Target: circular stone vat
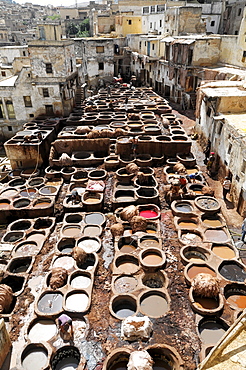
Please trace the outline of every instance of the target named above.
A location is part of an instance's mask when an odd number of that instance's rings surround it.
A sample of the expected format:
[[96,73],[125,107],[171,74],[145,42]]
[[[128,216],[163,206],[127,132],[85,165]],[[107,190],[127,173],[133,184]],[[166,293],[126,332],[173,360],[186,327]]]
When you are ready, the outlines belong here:
[[160,248],[162,244],[161,243],[161,242],[157,237],[153,236],[144,236],[140,238],[140,246],[144,248]]
[[70,254],[75,246],[75,239],[71,238],[63,238],[58,242],[57,247],[58,251],[64,254]]
[[210,257],[210,252],[206,249],[201,247],[193,246],[186,246],[182,248],[181,247],[180,253],[182,260],[185,263],[196,262],[201,263],[208,260]]
[[164,252],[160,249],[156,248],[147,248],[147,249],[140,252],[140,257],[139,255],[141,265],[148,268],[161,268],[164,264],[166,260]]
[[22,367],[25,370],[41,370],[45,368],[48,364],[48,351],[43,344],[33,344],[31,343],[26,347],[22,353],[21,357],[21,361]]
[[1,284],[4,284],[12,288],[12,290],[14,294],[16,293],[20,294],[23,288],[25,282],[25,278],[22,276],[11,275],[7,275],[6,277],[1,280]]
[[10,202],[10,200],[6,199],[1,199],[0,202],[0,209],[5,209],[9,208]]
[[70,214],[66,216],[65,217],[65,221],[66,223],[70,223],[74,224],[79,223],[82,221],[82,215],[78,214]]
[[168,301],[166,295],[163,293],[158,291],[152,290],[151,292],[143,293],[139,298],[140,306],[140,310],[143,314],[148,316],[150,317],[157,318],[165,315],[167,312],[169,308]]
[[77,238],[81,233],[81,229],[80,225],[72,224],[71,225],[67,225],[63,226],[62,231],[61,231],[64,236]]
[[10,229],[11,231],[28,230],[32,225],[31,221],[27,220],[19,220],[14,222],[10,225]]
[[70,346],[66,346],[58,349],[51,359],[50,364],[51,362],[51,369],[54,370],[73,370],[77,369],[80,362],[81,355],[80,354],[79,350],[75,347]]
[[218,269],[219,273],[226,279],[232,281],[240,282],[244,282],[246,278],[246,275],[245,266],[236,261],[225,261],[221,263]]
[[23,170],[21,173],[21,177],[28,179],[31,177],[34,177],[39,175],[40,171],[35,168],[30,168]]
[[104,170],[93,170],[88,173],[88,178],[94,180],[104,180],[106,178],[107,174],[108,173]]
[[54,186],[45,186],[43,187],[39,190],[39,193],[42,195],[48,196],[51,195],[55,195],[55,193],[59,190]]
[[222,226],[222,222],[220,217],[216,215],[203,215],[202,218],[202,222],[207,226],[205,227],[213,228],[217,228]]
[[35,241],[37,243],[41,243],[39,244],[43,243],[46,238],[45,233],[46,232],[39,231],[41,232],[35,231],[34,231],[30,233],[26,239],[26,241]]
[[116,268],[118,268],[121,273],[124,273],[129,274],[137,272],[139,268],[139,263],[137,258],[131,255],[122,255],[117,258],[115,262]]
[[170,137],[166,135],[160,135],[162,136],[157,136],[156,139],[158,141],[171,141],[171,137]]
[[30,200],[26,198],[22,198],[20,199],[19,199],[15,201],[14,200],[13,206],[16,208],[24,208],[29,206],[30,204]]
[[28,186],[33,187],[39,187],[43,185],[44,183],[44,182],[43,178],[39,177],[31,179],[28,182]]
[[78,268],[84,270],[90,271],[91,270],[95,267],[97,262],[96,259],[95,255],[91,253],[89,254],[87,254],[86,259],[83,263],[77,263]]
[[205,239],[209,242],[213,242],[211,243],[218,242],[224,243],[228,241],[229,241],[229,237],[225,231],[224,229],[207,229],[204,233]]
[[65,305],[67,310],[75,312],[84,312],[88,310],[89,306],[89,297],[87,293],[83,291],[78,291],[80,290],[69,293],[68,293],[65,300]]
[[50,228],[52,226],[53,222],[53,220],[48,218],[38,218],[35,222],[33,228],[37,230]]
[[115,316],[120,319],[123,319],[136,313],[137,309],[137,304],[135,298],[135,297],[128,295],[119,295],[113,299],[111,303],[112,311]]
[[21,187],[21,186],[25,185],[26,182],[27,181],[21,178],[14,178],[16,179],[11,180],[8,185],[10,187]]
[[86,213],[85,216],[85,221],[84,219],[85,224],[96,225],[102,225],[104,224],[106,220],[105,216],[101,213],[97,213],[91,212],[93,213]]
[[178,226],[183,229],[196,229],[198,225],[198,220],[193,218],[180,218],[177,222]]
[[91,155],[90,153],[86,152],[77,152],[79,153],[74,153],[74,155],[73,155],[75,159],[86,159],[90,157]]
[[136,238],[128,237],[121,237],[118,242],[118,249],[119,249],[121,253],[131,253],[135,251],[137,247],[138,247]]
[[142,279],[142,283],[149,288],[153,289],[162,288],[164,287],[166,282],[165,279],[164,274],[159,271],[151,273],[152,272],[146,272],[143,277]]
[[63,298],[63,294],[59,292],[48,292],[50,291],[42,293],[37,303],[37,307],[40,312],[48,314],[52,314],[59,313],[62,309]]
[[191,281],[196,275],[200,273],[204,273],[209,274],[215,277],[217,276],[215,271],[211,268],[205,264],[201,264],[201,265],[191,263],[185,267],[185,276],[188,277],[189,281]]
[[54,262],[52,267],[54,268],[61,267],[67,270],[70,270],[74,268],[74,264],[75,262],[73,258],[69,256],[62,256],[57,258],[56,258]]
[[150,355],[154,362],[152,366],[153,370],[176,370],[181,369],[180,365],[182,362],[177,353],[173,348],[166,345],[161,345],[157,344],[159,345],[154,345],[147,349],[147,351]]
[[127,369],[127,365],[129,361],[129,357],[130,355],[125,348],[118,348],[120,349],[113,350],[110,355],[110,358],[107,359],[105,369],[110,370],[125,370]]
[[3,238],[2,241],[8,243],[14,243],[21,239],[25,236],[25,233],[20,231],[11,231],[7,233],[6,233]]
[[188,187],[189,191],[191,191],[195,193],[195,194],[199,196],[203,194],[202,191],[202,190],[204,186],[203,184],[189,184]]
[[242,310],[246,308],[246,288],[244,284],[228,284],[224,289],[224,295],[228,304],[233,308],[238,310]]
[[218,212],[220,209],[220,205],[218,201],[213,197],[205,196],[200,196],[195,199],[195,204],[197,207],[199,209],[204,212]]
[[221,311],[224,305],[224,299],[222,295],[220,294],[216,297],[211,297],[211,298],[200,296],[202,295],[195,294],[193,289],[191,286],[189,294],[189,297],[193,310],[203,315],[213,315],[218,312]]
[[23,190],[20,193],[21,196],[24,197],[30,198],[34,198],[37,192],[37,190],[33,188],[27,188]]
[[114,288],[116,292],[121,294],[133,292],[137,287],[138,285],[138,281],[135,277],[131,276],[124,275],[117,277],[114,282]]
[[80,239],[79,239],[77,243],[78,247],[82,249],[87,253],[98,252],[101,247],[101,243],[99,238],[95,237],[91,237],[85,236]]
[[72,180],[87,181],[88,177],[88,175],[87,171],[79,170],[79,171],[75,173],[72,177],[71,182]]
[[193,209],[192,205],[188,202],[185,202],[181,201],[179,202],[175,202],[174,207],[174,211],[175,209],[176,213],[190,213],[194,210]]
[[186,245],[194,244],[198,244],[202,243],[202,238],[201,234],[197,231],[189,232],[191,231],[183,231],[182,229],[180,239],[179,237],[180,242]]
[[215,255],[219,257],[227,260],[235,258],[237,256],[236,252],[233,247],[234,246],[229,245],[219,244],[214,244],[212,247],[212,251]]
[[172,138],[172,140],[177,141],[187,141],[188,139],[186,136],[182,135],[173,135]]
[[50,206],[52,202],[51,199],[47,198],[41,198],[36,201],[35,202],[33,206],[36,209],[51,207]]
[[30,256],[26,257],[20,257],[14,258],[11,260],[7,269],[12,273],[24,273],[28,271],[30,266],[31,266],[32,261],[32,257]]
[[221,338],[224,334],[228,328],[228,324],[227,326],[226,323],[219,319],[215,319],[211,318],[212,319],[203,318],[199,323],[198,327],[198,331],[202,341],[207,344],[216,344]]
[[[1,193],[1,197],[5,197],[10,198],[15,196],[15,194],[16,196],[18,192],[19,191],[13,188],[8,188]],[[3,201],[2,199],[1,202]]]
[[85,236],[98,237],[100,236],[102,232],[102,228],[98,225],[86,225],[85,227],[84,225],[83,233]]
[[37,343],[41,341],[48,341],[56,335],[58,331],[57,328],[55,321],[54,321],[50,319],[35,319],[30,325],[28,329],[28,337],[31,342]]
[[18,244],[15,249],[15,256],[26,256],[24,255],[34,256],[38,254],[40,249],[40,246],[34,241],[29,241],[31,242],[25,241],[23,242]]
[[91,284],[92,282],[91,275],[88,273],[84,273],[76,271],[75,273],[71,275],[70,280],[70,284],[72,288],[77,289],[84,289],[88,288]]

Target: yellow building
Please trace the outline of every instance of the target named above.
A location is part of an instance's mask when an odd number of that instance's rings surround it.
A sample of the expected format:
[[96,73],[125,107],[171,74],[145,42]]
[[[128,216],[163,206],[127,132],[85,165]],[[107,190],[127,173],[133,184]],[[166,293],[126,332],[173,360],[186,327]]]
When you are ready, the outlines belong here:
[[116,31],[117,35],[120,35],[124,37],[128,34],[141,34],[142,32],[142,17],[140,16],[135,16],[134,17],[133,12],[126,13],[125,11],[125,13],[118,15],[115,19],[115,23]]

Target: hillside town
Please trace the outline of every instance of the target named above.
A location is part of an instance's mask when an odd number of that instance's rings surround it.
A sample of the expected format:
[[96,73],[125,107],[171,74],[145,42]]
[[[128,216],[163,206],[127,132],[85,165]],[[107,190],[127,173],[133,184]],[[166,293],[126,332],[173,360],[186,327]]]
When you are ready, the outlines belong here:
[[73,7],[46,5],[0,0],[0,309],[0,370],[223,370],[244,370],[246,365],[246,240],[246,13],[245,0],[210,0],[174,1],[132,0],[75,2]]

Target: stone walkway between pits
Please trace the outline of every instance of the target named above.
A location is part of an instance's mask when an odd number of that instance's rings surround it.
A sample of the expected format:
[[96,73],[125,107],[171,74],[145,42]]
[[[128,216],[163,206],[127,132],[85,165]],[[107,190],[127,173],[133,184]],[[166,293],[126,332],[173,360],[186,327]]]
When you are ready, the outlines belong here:
[[[241,228],[243,220],[243,217],[237,212],[236,208],[230,200],[230,196],[228,193],[227,197],[228,201],[224,201],[223,196],[223,190],[221,182],[213,179],[208,175],[206,166],[204,163],[204,155],[202,149],[197,140],[192,140],[192,151],[196,158],[197,164],[202,172],[208,184],[215,192],[214,196],[219,202],[221,206],[221,211],[226,221],[229,230],[234,241],[235,242],[241,240]],[[169,104],[173,107],[173,111],[177,116],[177,117],[182,119],[183,123],[183,127],[189,137],[191,135],[194,133],[195,119],[193,111],[190,110],[185,112],[185,116],[183,111],[177,111],[177,106],[174,104]]]

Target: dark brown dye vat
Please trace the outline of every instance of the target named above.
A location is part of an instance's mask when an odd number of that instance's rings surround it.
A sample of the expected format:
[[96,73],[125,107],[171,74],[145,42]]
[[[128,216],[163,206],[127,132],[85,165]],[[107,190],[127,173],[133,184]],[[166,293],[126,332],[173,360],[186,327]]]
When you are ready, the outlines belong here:
[[136,192],[139,196],[143,197],[150,198],[157,196],[157,192],[156,189],[152,188],[145,187],[147,188],[142,187],[142,188],[136,190]]
[[66,220],[67,223],[80,223],[82,220],[82,216],[79,214],[74,214],[72,215],[68,215],[65,220]]
[[17,258],[12,260],[9,265],[8,270],[13,273],[23,273],[27,271],[32,261],[32,258],[30,257],[24,257],[22,258]]
[[21,291],[23,287],[25,280],[26,279],[22,276],[20,276],[8,275],[8,276],[3,279],[2,278],[1,284],[3,284],[7,285],[12,288],[13,293],[15,293]]
[[93,254],[87,254],[86,256],[86,260],[82,263],[78,263],[77,265],[79,269],[85,270],[89,270],[93,269],[93,266],[94,268],[96,262],[95,257]]
[[28,230],[31,226],[32,225],[30,221],[26,220],[22,220],[24,221],[17,221],[12,224],[10,228],[11,231],[17,230],[15,231],[24,230]]
[[51,227],[52,223],[52,220],[50,219],[45,219],[39,218],[35,221],[34,225],[34,229],[38,230],[43,229],[45,229]]
[[238,309],[242,310],[246,308],[246,287],[238,284],[229,284],[231,285],[227,285],[224,290],[224,294],[227,302],[229,305]]
[[166,354],[164,354],[161,350],[155,349],[148,349],[148,353],[149,353],[154,362],[152,366],[153,370],[172,370],[177,368],[175,367],[174,366],[174,362],[171,357],[170,357]]
[[138,245],[136,239],[129,237],[121,237],[119,241],[118,242],[118,246],[119,250],[123,253],[130,253],[135,251]]
[[62,309],[63,296],[62,294],[58,292],[54,293],[48,292],[49,293],[44,293],[40,299],[39,298],[38,304],[37,306],[39,311],[43,313],[53,313],[60,312]]
[[19,178],[18,180],[17,178],[12,180],[9,182],[9,187],[12,187],[21,186],[25,185],[26,181],[26,180]]
[[246,278],[246,272],[244,269],[244,267],[239,264],[238,264],[235,262],[229,262],[225,261],[227,262],[222,262],[220,266],[219,267],[219,273],[226,279],[231,281],[244,282]]
[[150,288],[161,288],[164,286],[165,280],[163,274],[159,272],[155,272],[157,273],[146,273],[143,278],[142,281],[144,285]]
[[20,199],[14,202],[13,206],[16,208],[24,208],[28,206],[29,206],[30,202],[30,200],[28,199],[22,198],[24,199]]
[[198,274],[200,273],[204,273],[209,274],[213,276],[216,276],[216,272],[209,268],[210,267],[204,266],[194,265],[190,267],[187,272],[189,278],[192,279]]
[[51,366],[52,370],[62,370],[77,369],[78,366],[81,358],[79,350],[76,347],[70,346],[59,348],[51,360]]
[[194,300],[197,307],[204,309],[216,309],[219,305],[219,301],[217,299],[213,298],[207,298],[199,296],[194,296]]

